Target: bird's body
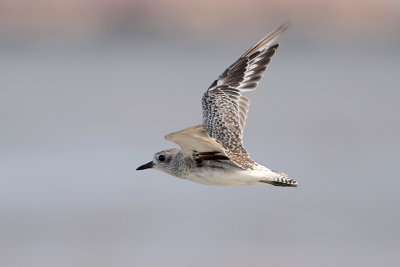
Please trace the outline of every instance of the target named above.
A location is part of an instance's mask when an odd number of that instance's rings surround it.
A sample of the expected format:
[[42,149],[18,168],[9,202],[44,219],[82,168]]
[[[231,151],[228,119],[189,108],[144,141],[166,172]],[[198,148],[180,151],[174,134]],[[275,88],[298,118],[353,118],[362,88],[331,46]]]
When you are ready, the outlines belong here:
[[257,165],[255,169],[251,170],[243,169],[226,162],[220,161],[207,161],[200,167],[194,167],[190,168],[188,172],[182,173],[182,178],[187,179],[201,184],[210,185],[230,186],[237,185],[248,185],[263,184],[274,181],[274,179],[277,179],[279,175],[261,165]]
[[239,185],[268,184],[280,186],[297,186],[297,182],[281,172],[271,170],[253,161],[244,147],[242,141],[244,127],[250,102],[248,98],[242,95],[242,92],[254,89],[261,78],[277,48],[278,44],[272,45],[272,43],[288,26],[283,25],[259,41],[221,74],[218,79],[214,81],[202,97],[203,119],[202,124],[167,135],[166,139],[178,144],[181,148],[165,150],[155,154],[152,161],[139,167],[138,170],[153,168],[160,170],[177,177],[208,185]]

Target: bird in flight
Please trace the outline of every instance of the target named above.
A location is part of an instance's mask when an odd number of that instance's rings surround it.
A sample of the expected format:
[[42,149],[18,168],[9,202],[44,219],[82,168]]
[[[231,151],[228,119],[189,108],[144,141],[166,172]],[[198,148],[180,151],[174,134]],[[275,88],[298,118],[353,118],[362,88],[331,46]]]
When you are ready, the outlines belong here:
[[203,95],[202,100],[203,121],[201,125],[194,126],[165,136],[166,139],[175,143],[181,147],[161,151],[155,154],[152,161],[137,168],[138,171],[151,168],[156,169],[177,177],[208,185],[220,185],[224,186],[237,185],[264,185],[269,184],[277,186],[296,187],[298,183],[282,172],[272,170],[252,160],[243,145],[242,138],[250,100],[241,93],[255,89],[278,47],[274,42],[289,26],[284,24],[263,38],[247,51],[221,74],[211,85]]

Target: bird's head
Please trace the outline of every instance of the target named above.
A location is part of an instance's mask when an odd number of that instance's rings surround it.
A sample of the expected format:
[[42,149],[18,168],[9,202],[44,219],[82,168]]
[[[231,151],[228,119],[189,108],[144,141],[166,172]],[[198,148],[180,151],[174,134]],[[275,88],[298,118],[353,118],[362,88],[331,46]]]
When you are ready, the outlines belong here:
[[153,156],[153,160],[143,165],[139,166],[136,170],[143,170],[151,168],[157,169],[161,171],[168,172],[170,164],[174,156],[178,153],[179,153],[179,149],[167,149],[169,150],[164,150],[157,153]]

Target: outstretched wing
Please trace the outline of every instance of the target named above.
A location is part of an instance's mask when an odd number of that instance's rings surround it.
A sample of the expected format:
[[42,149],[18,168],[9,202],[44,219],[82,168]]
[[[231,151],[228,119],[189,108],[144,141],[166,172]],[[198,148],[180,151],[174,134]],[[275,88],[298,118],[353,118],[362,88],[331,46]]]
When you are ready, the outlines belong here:
[[[200,161],[209,160],[225,160],[230,161],[230,159],[227,155],[225,150],[215,139],[210,137],[207,132],[203,125],[198,125],[173,133],[169,134],[164,138],[175,143],[179,145],[182,149],[185,157],[191,157],[196,162]],[[234,162],[230,162],[234,165],[239,166]]]
[[243,168],[252,168],[255,164],[252,160],[243,146],[242,139],[245,123],[250,102],[248,98],[242,95],[242,92],[255,89],[257,85],[278,47],[278,44],[271,45],[279,36],[283,32],[288,28],[288,23],[281,26],[261,40],[247,51],[236,61],[221,74],[217,80],[215,80],[202,97],[203,119],[203,124],[209,135],[217,141],[226,151],[227,156]]

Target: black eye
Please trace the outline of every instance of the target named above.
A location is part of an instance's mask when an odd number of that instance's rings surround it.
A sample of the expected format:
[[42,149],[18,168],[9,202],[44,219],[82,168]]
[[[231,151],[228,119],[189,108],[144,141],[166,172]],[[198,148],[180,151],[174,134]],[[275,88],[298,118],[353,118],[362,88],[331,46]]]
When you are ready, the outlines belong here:
[[158,158],[159,161],[164,161],[166,159],[165,156],[166,155],[160,155]]

